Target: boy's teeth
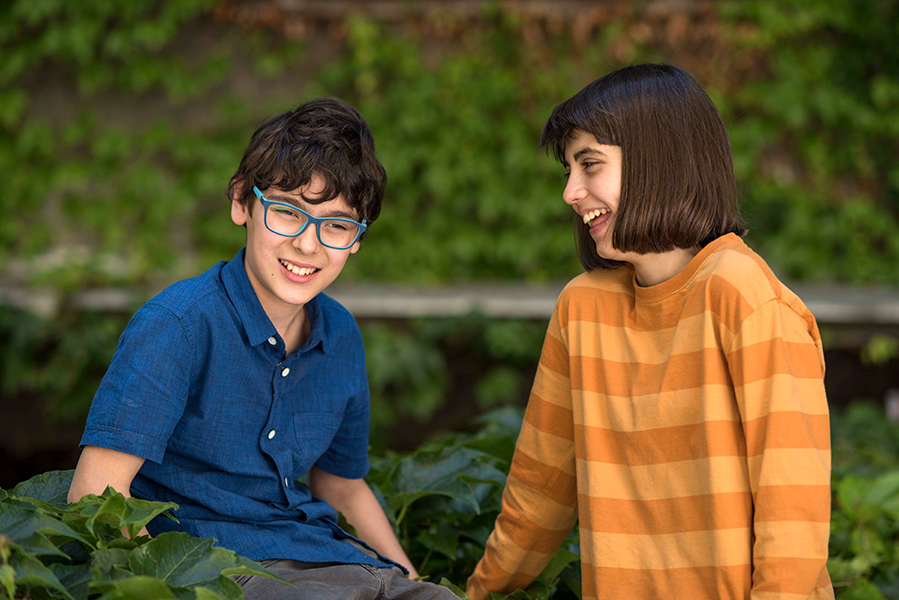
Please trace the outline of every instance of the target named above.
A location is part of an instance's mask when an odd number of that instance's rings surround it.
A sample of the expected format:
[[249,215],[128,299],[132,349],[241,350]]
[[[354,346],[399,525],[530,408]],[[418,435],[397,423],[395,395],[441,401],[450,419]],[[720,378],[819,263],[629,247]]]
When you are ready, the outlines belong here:
[[586,224],[595,218],[596,218],[609,212],[609,210],[605,208],[601,209],[597,209],[589,212],[583,215],[583,222]]
[[308,275],[313,273],[318,269],[312,268],[300,268],[287,262],[282,260],[281,263],[285,268],[297,275]]

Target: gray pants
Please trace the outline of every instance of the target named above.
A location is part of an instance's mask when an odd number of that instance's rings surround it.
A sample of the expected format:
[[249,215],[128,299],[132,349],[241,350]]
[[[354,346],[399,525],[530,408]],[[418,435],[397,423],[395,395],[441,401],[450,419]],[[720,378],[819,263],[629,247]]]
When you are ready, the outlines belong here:
[[[381,568],[369,565],[333,563],[311,563],[285,559],[270,559],[259,563],[296,587],[292,587],[273,579],[255,576],[236,576],[235,580],[243,587],[246,600],[459,600],[449,589],[432,583],[418,582],[408,579],[399,567]],[[370,551],[363,549],[366,554],[372,555]]]

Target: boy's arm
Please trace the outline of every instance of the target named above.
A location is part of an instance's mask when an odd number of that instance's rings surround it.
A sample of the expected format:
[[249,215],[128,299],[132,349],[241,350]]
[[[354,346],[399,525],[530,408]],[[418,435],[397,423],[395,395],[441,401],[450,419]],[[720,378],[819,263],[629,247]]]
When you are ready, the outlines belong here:
[[332,474],[313,466],[309,472],[310,490],[316,496],[324,500],[344,515],[347,520],[356,530],[358,537],[384,556],[391,559],[407,568],[411,579],[416,579],[419,575],[399,543],[379,503],[363,479],[348,479]]
[[[69,503],[77,502],[84,496],[88,494],[100,495],[104,492],[107,486],[111,486],[126,497],[130,497],[130,488],[132,480],[146,459],[115,450],[91,445],[86,445],[83,449],[74,473],[67,499]],[[148,535],[146,528],[142,528],[140,535]]]
[[823,381],[824,367],[819,335],[810,314],[804,317],[779,300],[772,300],[756,309],[743,323],[729,350],[727,358],[745,435],[750,484],[753,498],[752,599],[774,600],[800,597],[814,599],[834,598],[826,566],[830,525],[830,443],[828,410]]

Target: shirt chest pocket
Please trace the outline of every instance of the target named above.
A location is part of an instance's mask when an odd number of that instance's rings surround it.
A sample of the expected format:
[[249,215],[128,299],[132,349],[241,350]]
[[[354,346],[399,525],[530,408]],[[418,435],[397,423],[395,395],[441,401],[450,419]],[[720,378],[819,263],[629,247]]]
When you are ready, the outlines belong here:
[[341,415],[330,413],[296,413],[293,418],[296,440],[299,453],[300,469],[306,471],[329,449],[341,423]]

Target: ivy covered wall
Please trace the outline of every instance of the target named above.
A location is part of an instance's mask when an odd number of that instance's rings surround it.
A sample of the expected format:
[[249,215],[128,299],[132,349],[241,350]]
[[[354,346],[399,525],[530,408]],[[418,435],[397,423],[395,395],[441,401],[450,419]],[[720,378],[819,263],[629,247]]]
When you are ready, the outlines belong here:
[[[243,230],[230,223],[225,189],[252,131],[264,117],[322,93],[341,96],[355,104],[371,125],[389,178],[384,210],[342,276],[342,281],[425,284],[482,281],[563,282],[578,273],[569,210],[560,200],[564,171],[536,147],[540,130],[553,106],[610,69],[639,61],[670,60],[692,72],[710,92],[728,123],[753,246],[788,280],[899,286],[899,1],[785,0],[542,3],[542,12],[526,2],[367,3],[369,14],[326,9],[326,3],[235,0],[13,0],[0,4],[0,290],[6,303],[24,290],[33,306],[0,308],[0,406],[26,423],[46,415],[82,418],[129,314],[86,312],[72,301],[73,291],[110,287],[137,290],[137,299],[233,255],[243,244]],[[374,403],[375,444],[390,445],[390,426],[402,418],[451,422],[454,406],[473,411],[523,399],[538,351],[544,323],[472,319],[456,322],[364,323]],[[48,424],[19,433],[13,455],[56,431]],[[460,364],[465,355],[478,357],[477,369]]]

